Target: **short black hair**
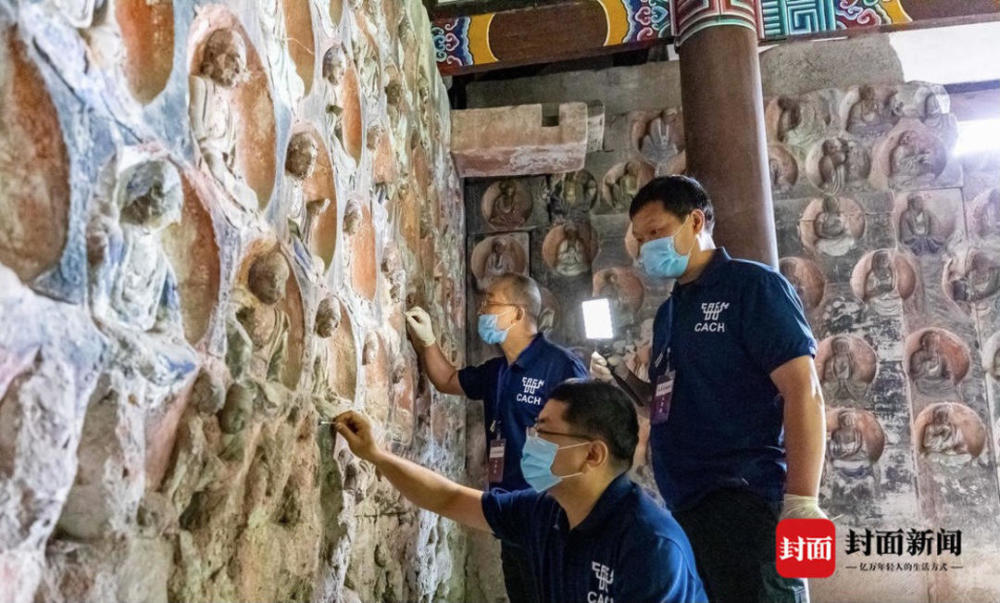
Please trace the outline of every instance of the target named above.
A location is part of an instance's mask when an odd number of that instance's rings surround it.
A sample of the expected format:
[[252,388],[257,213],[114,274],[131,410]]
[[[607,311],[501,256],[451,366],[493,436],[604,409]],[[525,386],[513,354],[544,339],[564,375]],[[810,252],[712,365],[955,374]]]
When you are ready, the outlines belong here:
[[639,211],[649,204],[659,202],[665,210],[676,215],[679,219],[684,219],[695,209],[701,210],[705,215],[707,226],[714,225],[715,217],[714,210],[710,197],[702,185],[693,178],[681,175],[672,175],[655,178],[642,187],[633,198],[629,211],[629,217],[633,218]]
[[583,434],[601,439],[607,444],[618,465],[627,469],[631,467],[638,440],[638,422],[635,409],[629,397],[619,388],[611,384],[589,379],[570,379],[555,387],[549,395],[549,399],[561,402],[567,405],[564,419]]

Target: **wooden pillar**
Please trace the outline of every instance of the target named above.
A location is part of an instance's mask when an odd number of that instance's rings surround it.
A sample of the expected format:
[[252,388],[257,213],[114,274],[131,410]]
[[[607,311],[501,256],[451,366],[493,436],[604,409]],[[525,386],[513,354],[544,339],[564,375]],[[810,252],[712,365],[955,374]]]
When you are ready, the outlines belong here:
[[726,0],[709,0],[710,11],[699,4],[699,10],[684,12],[692,4],[674,0],[674,29],[679,45],[687,166],[688,172],[705,186],[713,200],[717,215],[715,241],[726,247],[733,256],[759,261],[777,267],[778,256],[768,167],[762,93],[757,46],[757,3],[731,3]]

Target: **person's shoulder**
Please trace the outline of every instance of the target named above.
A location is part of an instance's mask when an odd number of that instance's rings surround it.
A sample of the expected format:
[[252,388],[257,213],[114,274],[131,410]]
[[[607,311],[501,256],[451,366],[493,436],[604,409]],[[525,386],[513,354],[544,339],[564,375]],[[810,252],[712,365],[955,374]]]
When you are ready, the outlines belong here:
[[545,349],[546,358],[551,361],[555,361],[570,364],[582,363],[582,360],[571,350],[544,337],[543,342]]
[[758,287],[790,289],[790,284],[780,272],[771,266],[755,261],[741,258],[731,260],[728,267],[730,271],[725,280],[729,283],[748,288]]
[[743,277],[748,280],[768,281],[776,277],[783,278],[779,272],[771,266],[757,261],[740,258],[733,258],[729,263],[727,267],[731,275],[737,275]]
[[509,491],[498,488],[484,492],[484,499],[491,499],[503,508],[527,511],[532,517],[557,504],[551,496],[543,492],[538,492],[532,489],[516,490]]
[[664,541],[670,541],[679,545],[688,542],[682,528],[670,512],[655,501],[637,485],[634,499],[633,520],[628,528],[635,538],[643,542],[654,544]]

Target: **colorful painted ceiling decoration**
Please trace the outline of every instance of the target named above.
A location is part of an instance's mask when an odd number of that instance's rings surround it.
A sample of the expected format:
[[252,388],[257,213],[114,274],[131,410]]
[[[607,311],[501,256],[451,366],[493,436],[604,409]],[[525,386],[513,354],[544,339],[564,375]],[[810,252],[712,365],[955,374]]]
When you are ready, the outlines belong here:
[[684,38],[706,27],[728,24],[755,26],[763,40],[773,41],[795,36],[820,34],[839,30],[906,25],[910,23],[967,17],[1000,18],[1000,0],[559,0],[542,6],[498,12],[440,18],[433,21],[432,28],[438,65],[443,74],[458,74],[470,71],[545,62],[594,54],[598,50],[619,47],[638,47],[666,39],[683,42]]

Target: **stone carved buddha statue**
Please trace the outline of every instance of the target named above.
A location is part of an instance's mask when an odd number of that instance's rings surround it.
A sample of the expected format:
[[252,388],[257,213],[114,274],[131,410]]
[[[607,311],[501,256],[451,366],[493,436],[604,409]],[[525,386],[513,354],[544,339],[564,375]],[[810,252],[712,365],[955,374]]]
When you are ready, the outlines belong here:
[[278,0],[257,0],[257,13],[261,34],[261,38],[264,42],[265,54],[269,67],[269,72],[275,89],[282,91],[293,103],[302,98],[305,89],[305,85],[289,58],[286,43],[300,43],[288,36],[283,9]]
[[616,212],[627,211],[630,206],[632,200],[639,190],[639,163],[630,161],[625,164],[622,174],[612,182],[609,185],[611,200],[611,209]]
[[847,217],[842,210],[840,199],[832,195],[825,195],[822,202],[822,209],[815,219],[814,224],[814,232],[817,239],[816,246],[819,251],[827,255],[836,256],[844,255],[854,246],[855,240],[849,229]]
[[121,363],[132,367],[148,382],[158,386],[171,387],[194,370],[196,362],[193,350],[185,343],[177,280],[174,269],[163,248],[162,235],[168,227],[180,221],[183,193],[180,176],[173,164],[165,159],[145,161],[129,168],[119,177],[109,203],[100,204],[88,227],[87,234],[88,261],[91,280],[90,295],[94,317],[103,332],[120,343]]
[[906,131],[901,135],[897,144],[890,154],[890,174],[894,183],[901,185],[930,184],[936,177],[933,150],[927,147],[915,131]]
[[945,394],[953,390],[953,372],[948,358],[941,348],[941,338],[939,334],[929,330],[921,336],[919,349],[914,352],[910,359],[910,376],[918,390],[927,395],[940,395]]
[[978,254],[972,257],[970,268],[964,276],[952,281],[952,289],[953,297],[956,301],[975,304],[985,301],[1000,292],[1000,268],[991,264],[985,255]]
[[190,96],[189,112],[192,131],[200,152],[199,165],[206,169],[219,183],[228,192],[246,209],[252,210],[257,208],[256,199],[236,170],[236,119],[234,115],[231,91],[248,76],[245,42],[240,34],[231,29],[221,28],[211,33],[204,45],[203,56],[196,72],[189,78]]
[[837,426],[833,431],[828,442],[828,451],[834,464],[847,465],[854,463],[870,464],[869,452],[859,424],[858,412],[851,409],[842,409],[837,415]]
[[941,405],[934,409],[930,420],[924,427],[921,437],[921,451],[924,456],[934,453],[945,455],[970,455],[969,448],[961,429],[953,420],[951,409],[948,405]]
[[859,98],[852,106],[849,112],[847,124],[847,130],[854,134],[862,136],[876,136],[881,134],[892,127],[892,120],[887,116],[883,106],[876,97],[875,89],[868,84],[859,89]]
[[286,216],[291,234],[304,244],[308,245],[312,220],[329,203],[329,199],[304,199],[303,187],[305,182],[314,172],[320,150],[313,136],[305,132],[300,132],[293,135],[289,143],[284,166],[289,186],[286,196]]
[[[281,380],[287,360],[290,319],[282,307],[286,294],[286,284],[290,276],[290,270],[284,256],[276,249],[256,258],[251,265],[246,286],[240,285],[233,291],[227,325],[227,363],[234,378],[238,381],[249,381],[257,386],[263,396],[264,409],[272,414],[281,408],[286,392]],[[240,364],[241,357],[249,356],[249,362]]]
[[498,237],[493,240],[491,246],[491,250],[486,260],[484,268],[484,280],[488,282],[502,275],[515,270],[515,265],[514,260],[509,251],[509,243],[507,239],[502,237]]
[[556,272],[564,276],[577,276],[589,271],[589,261],[585,247],[577,226],[572,223],[567,223],[563,229],[564,238],[559,244],[557,251]]
[[333,296],[329,295],[320,300],[315,316],[315,320],[313,344],[313,364],[311,390],[313,401],[321,416],[328,417],[333,417],[350,408],[352,402],[345,398],[331,386],[329,368],[329,340],[340,325],[342,318],[340,303]]
[[526,208],[519,198],[516,182],[505,180],[498,183],[499,194],[494,198],[490,212],[489,221],[493,226],[500,228],[514,228],[522,225],[525,220],[524,212]]
[[879,250],[872,256],[871,267],[865,279],[864,288],[864,300],[870,304],[880,314],[890,314],[900,310],[899,303],[901,298],[897,290],[897,277],[893,263],[893,258],[889,250]]
[[850,340],[846,337],[838,336],[831,342],[832,354],[825,362],[823,368],[823,381],[832,399],[845,400],[862,400],[868,385],[857,377],[859,367],[852,351]]
[[900,217],[900,240],[912,250],[915,255],[933,254],[939,252],[944,246],[944,241],[934,235],[937,228],[937,219],[926,207],[926,195],[919,193],[912,193],[907,200],[907,208]]

